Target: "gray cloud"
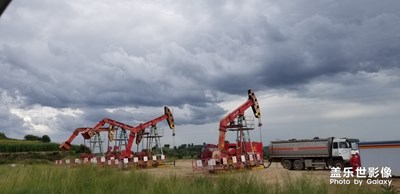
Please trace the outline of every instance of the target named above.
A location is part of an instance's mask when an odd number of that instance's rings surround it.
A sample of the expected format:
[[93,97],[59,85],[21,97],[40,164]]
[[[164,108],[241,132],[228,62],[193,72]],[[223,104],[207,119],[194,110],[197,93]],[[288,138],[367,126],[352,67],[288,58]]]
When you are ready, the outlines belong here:
[[21,120],[15,115],[9,113],[10,109],[11,109],[21,104],[22,99],[20,99],[19,95],[15,93],[9,93],[5,91],[0,89],[0,98],[1,102],[0,107],[0,120],[4,121],[0,123],[0,131],[4,133],[9,137],[23,136],[25,131],[30,130],[23,124],[25,123]]
[[[61,131],[95,123],[104,117],[108,117],[129,123],[141,122],[163,113],[157,110],[166,105],[176,110],[176,123],[198,125],[218,121],[226,112],[220,103],[238,96],[245,96],[247,89],[252,88],[261,93],[293,93],[301,98],[337,99],[351,101],[358,98],[345,98],[348,94],[370,95],[371,85],[382,94],[399,90],[398,72],[400,56],[400,17],[397,8],[399,3],[395,1],[380,3],[373,1],[338,1],[324,0],[311,4],[306,1],[249,1],[241,3],[233,1],[206,1],[198,2],[176,1],[171,3],[161,2],[135,2],[119,1],[115,2],[99,1],[93,3],[74,1],[58,2],[48,1],[14,1],[0,19],[0,67],[6,74],[0,77],[0,89],[8,94],[14,94],[23,99],[16,107],[27,112],[37,106],[54,108],[60,110],[70,108],[83,110],[82,116],[75,116],[58,114],[52,123]],[[4,108],[1,117],[26,130],[22,125],[23,121],[10,113],[9,108]],[[390,81],[376,78],[380,76],[391,77]],[[131,110],[143,109],[147,112],[136,113]],[[37,118],[38,124],[46,122]],[[9,125],[0,127],[11,130]],[[116,109],[112,113],[105,109]]]

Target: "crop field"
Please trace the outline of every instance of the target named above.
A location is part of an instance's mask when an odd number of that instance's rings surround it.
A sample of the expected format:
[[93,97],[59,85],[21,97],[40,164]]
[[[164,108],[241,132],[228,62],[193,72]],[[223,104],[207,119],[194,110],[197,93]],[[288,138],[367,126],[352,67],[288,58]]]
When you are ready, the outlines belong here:
[[308,193],[397,193],[400,185],[400,180],[394,180],[395,187],[389,188],[370,185],[364,185],[360,187],[356,185],[329,185],[329,171],[288,171],[277,165],[273,164],[270,168],[246,171],[212,174],[204,172],[193,172],[191,168],[191,160],[181,160],[176,162],[176,166],[137,170],[112,167],[78,166],[78,167],[47,165],[0,165],[0,183],[1,193],[125,193],[208,193]]
[[[13,162],[11,159],[17,157],[21,155],[31,154],[31,158],[44,158],[42,157],[38,157],[38,153],[49,155],[66,155],[64,154],[58,154],[60,151],[58,143],[47,143],[39,141],[21,140],[4,138],[0,138],[0,164],[8,163],[8,161]],[[81,153],[84,149],[83,145],[77,146],[79,145],[73,145],[71,149],[72,153]],[[61,159],[58,157],[52,157],[47,159]],[[36,153],[36,155],[33,155],[30,153]],[[5,157],[2,156],[5,155]]]
[[38,141],[17,140],[11,139],[0,139],[0,152],[3,153],[27,152],[42,151],[59,151],[59,147],[58,149],[59,144],[55,143],[45,143]]

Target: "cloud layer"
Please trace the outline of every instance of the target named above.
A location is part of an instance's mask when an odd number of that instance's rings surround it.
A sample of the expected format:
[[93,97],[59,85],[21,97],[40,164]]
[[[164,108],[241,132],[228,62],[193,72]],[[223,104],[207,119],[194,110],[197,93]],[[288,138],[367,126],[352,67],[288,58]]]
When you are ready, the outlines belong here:
[[[200,125],[217,122],[226,112],[238,105],[223,106],[225,101],[245,98],[247,89],[252,88],[262,95],[269,96],[291,95],[301,99],[319,99],[340,102],[360,103],[353,111],[324,113],[328,118],[335,119],[366,111],[357,108],[372,101],[367,96],[378,94],[398,95],[399,90],[400,16],[396,8],[400,4],[397,0],[380,3],[373,1],[337,1],[325,0],[310,4],[306,1],[247,1],[242,3],[234,1],[204,1],[198,2],[176,1],[172,2],[162,1],[143,2],[135,1],[52,1],[13,1],[0,20],[0,68],[6,73],[0,77],[1,107],[0,119],[8,122],[0,126],[2,130],[17,135],[28,133],[51,133],[57,140],[64,139],[61,134],[65,134],[82,125],[89,126],[106,117],[134,124],[148,120],[162,114],[162,105],[172,106],[178,125]],[[20,132],[11,132],[17,127]],[[394,100],[385,97],[385,101]]]

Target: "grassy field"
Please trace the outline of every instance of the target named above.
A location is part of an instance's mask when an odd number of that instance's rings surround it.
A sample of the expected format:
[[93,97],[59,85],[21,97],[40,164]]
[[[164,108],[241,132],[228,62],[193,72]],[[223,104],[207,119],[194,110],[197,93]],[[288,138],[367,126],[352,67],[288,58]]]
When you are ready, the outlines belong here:
[[392,191],[387,191],[377,188],[350,186],[336,186],[333,188],[322,180],[317,180],[310,176],[305,176],[298,178],[291,178],[288,174],[281,175],[284,180],[284,184],[267,184],[261,181],[249,173],[233,173],[213,175],[191,176],[182,176],[171,174],[161,177],[152,175],[143,170],[123,170],[116,168],[101,168],[90,166],[76,167],[76,168],[48,165],[30,165],[11,167],[11,165],[2,165],[0,168],[0,183],[1,193],[99,193],[158,193],[162,194],[175,193],[228,193],[232,194],[239,193],[302,193],[306,194],[313,193],[349,193],[353,194],[358,193],[396,193]]
[[70,152],[61,152],[58,143],[47,143],[39,141],[35,141],[21,140],[5,138],[0,138],[0,164],[22,163],[25,164],[52,164],[56,160],[67,157],[76,157],[85,150],[84,149],[83,145],[79,146],[73,145]]
[[38,141],[17,140],[13,139],[0,139],[0,152],[5,153],[25,152],[50,151],[59,151],[59,147],[58,149],[59,144],[55,143],[46,143]]

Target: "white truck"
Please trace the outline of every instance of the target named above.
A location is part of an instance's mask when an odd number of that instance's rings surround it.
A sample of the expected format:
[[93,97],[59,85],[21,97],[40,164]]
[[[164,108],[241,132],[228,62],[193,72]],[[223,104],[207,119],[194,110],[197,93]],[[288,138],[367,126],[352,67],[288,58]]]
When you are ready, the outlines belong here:
[[299,140],[293,139],[281,141],[271,141],[269,148],[269,162],[280,162],[284,168],[291,170],[297,170],[321,168],[338,167],[342,169],[345,167],[350,166],[349,162],[352,154],[359,153],[358,145],[359,141],[358,139],[344,138],[337,138],[333,137],[320,139],[320,138],[316,137],[312,139],[303,139]]

